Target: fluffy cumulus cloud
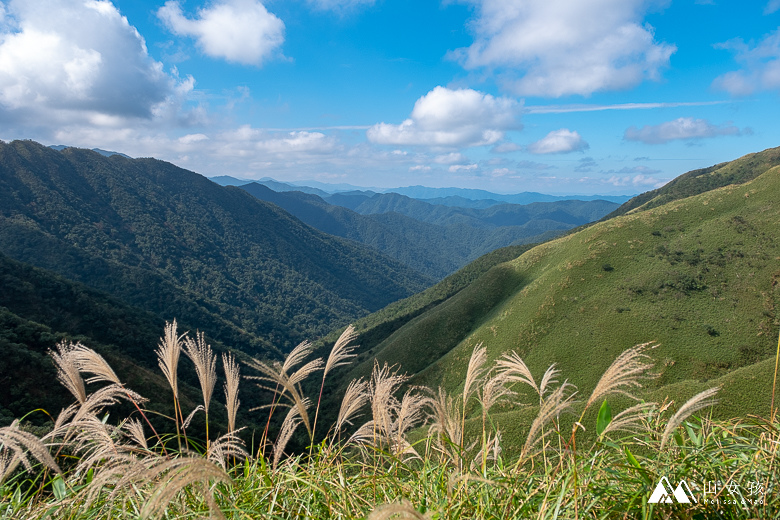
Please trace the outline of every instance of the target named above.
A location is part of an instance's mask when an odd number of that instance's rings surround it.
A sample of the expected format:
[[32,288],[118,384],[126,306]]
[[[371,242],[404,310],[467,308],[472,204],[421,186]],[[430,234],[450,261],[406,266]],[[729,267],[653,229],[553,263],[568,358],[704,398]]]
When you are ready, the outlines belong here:
[[550,132],[542,139],[533,143],[528,146],[528,152],[535,154],[558,154],[584,151],[589,148],[588,143],[582,138],[578,132],[569,130],[564,128]]
[[674,45],[656,42],[652,27],[642,22],[648,7],[659,2],[644,0],[468,0],[477,6],[477,17],[472,26],[476,37],[471,47],[456,50],[452,54],[466,69],[482,69],[498,72],[506,86],[518,95],[557,97],[573,94],[589,95],[595,92],[630,88],[647,79],[657,79],[662,69],[668,66],[671,54],[677,49]]
[[718,89],[724,90],[735,96],[749,95],[762,90],[780,90],[780,29],[765,36],[756,46],[751,46],[740,39],[731,40],[716,47],[731,51],[742,68],[736,71],[732,71],[720,76],[714,80],[713,86]]
[[284,23],[272,13],[271,14],[259,0],[225,0],[214,2],[203,8],[199,9],[195,18],[189,18],[183,13],[178,0],[170,0],[158,10],[157,15],[175,35],[193,37],[202,51],[209,56],[247,65],[260,65],[275,54],[284,41]]
[[116,123],[124,118],[152,118],[170,98],[191,90],[193,82],[191,78],[181,82],[165,73],[161,64],[150,57],[142,37],[109,1],[91,0],[12,0],[6,3],[0,30],[0,112],[7,126],[17,120],[19,129],[35,119],[41,124],[57,124],[60,119],[72,121],[75,116],[85,123],[100,125]]
[[436,147],[465,147],[491,145],[496,143],[502,139],[506,130],[519,128],[519,116],[522,106],[515,100],[503,97],[496,97],[470,89],[459,89],[455,90],[439,86],[417,100],[409,118],[398,125],[383,123],[377,124],[368,129],[367,134],[369,141],[380,144],[407,145],[418,145]]
[[633,126],[627,129],[624,134],[624,139],[642,142],[646,144],[661,144],[676,140],[682,140],[691,141],[719,136],[740,135],[744,132],[731,124],[721,125],[715,125],[704,119],[689,118],[680,118],[657,125],[648,125],[638,128]]

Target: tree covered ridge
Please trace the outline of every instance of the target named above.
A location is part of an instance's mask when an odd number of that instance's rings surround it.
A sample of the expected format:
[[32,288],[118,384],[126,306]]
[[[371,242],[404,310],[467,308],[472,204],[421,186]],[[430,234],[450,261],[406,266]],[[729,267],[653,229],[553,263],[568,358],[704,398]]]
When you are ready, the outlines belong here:
[[430,281],[416,272],[353,243],[327,236],[306,226],[276,206],[258,201],[238,188],[223,188],[194,173],[154,159],[129,159],[119,156],[105,157],[92,151],[70,148],[59,152],[30,141],[16,141],[0,145],[0,250],[18,260],[52,270],[68,278],[108,292],[121,299],[164,317],[178,315],[184,324],[199,323],[217,332],[221,341],[255,352],[275,347],[287,348],[305,337],[320,336],[335,327],[424,288]]

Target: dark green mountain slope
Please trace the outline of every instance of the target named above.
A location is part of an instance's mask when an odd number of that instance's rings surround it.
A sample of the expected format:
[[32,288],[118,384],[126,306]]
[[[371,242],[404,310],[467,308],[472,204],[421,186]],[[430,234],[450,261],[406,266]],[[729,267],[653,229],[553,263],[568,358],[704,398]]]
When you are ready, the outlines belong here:
[[[341,206],[330,204],[318,196],[296,192],[276,192],[261,184],[251,183],[240,187],[258,198],[279,205],[306,223],[327,233],[361,242],[432,277],[440,279],[489,251],[512,244],[521,244],[550,238],[577,225],[597,219],[616,205],[602,201],[587,202],[575,201],[532,204],[527,207],[504,204],[483,210],[472,210],[433,205],[395,194],[374,195],[370,197],[359,194],[343,196],[394,203],[390,211],[363,215]],[[420,218],[414,218],[397,211],[400,205]]]
[[[709,385],[724,384],[719,414],[737,416],[752,413],[767,413],[772,380],[768,359],[774,356],[780,322],[780,241],[776,232],[780,216],[780,166],[768,167],[767,162],[750,160],[752,181],[711,190],[649,209],[643,208],[530,249],[514,260],[497,265],[459,291],[431,305],[396,327],[385,326],[385,335],[379,342],[373,333],[392,321],[366,317],[367,348],[362,361],[346,378],[369,373],[375,360],[395,365],[415,376],[412,381],[455,390],[461,384],[473,346],[483,342],[492,358],[513,350],[521,355],[535,375],[540,376],[551,363],[557,363],[564,377],[578,385],[581,395],[588,395],[607,366],[625,349],[641,342],[656,341],[661,345],[651,352],[661,376],[649,384],[650,397],[686,398]],[[743,159],[716,168],[723,172],[742,167]]]
[[279,208],[259,201],[236,187],[222,188],[201,176],[158,160],[106,157],[91,151],[69,148],[59,152],[29,141],[0,144],[0,250],[12,258],[57,272],[68,278],[107,292],[128,303],[168,319],[177,317],[185,327],[207,330],[222,342],[254,354],[274,347],[287,348],[425,287],[428,279],[355,243],[331,237],[308,227]]

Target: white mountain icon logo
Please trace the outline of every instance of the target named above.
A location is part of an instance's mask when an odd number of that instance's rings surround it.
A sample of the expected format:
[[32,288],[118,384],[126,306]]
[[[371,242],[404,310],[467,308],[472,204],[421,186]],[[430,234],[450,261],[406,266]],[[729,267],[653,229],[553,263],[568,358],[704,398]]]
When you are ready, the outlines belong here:
[[679,503],[696,503],[696,498],[686,481],[681,481],[672,491],[672,486],[665,475],[657,485],[647,503],[673,503],[675,500]]

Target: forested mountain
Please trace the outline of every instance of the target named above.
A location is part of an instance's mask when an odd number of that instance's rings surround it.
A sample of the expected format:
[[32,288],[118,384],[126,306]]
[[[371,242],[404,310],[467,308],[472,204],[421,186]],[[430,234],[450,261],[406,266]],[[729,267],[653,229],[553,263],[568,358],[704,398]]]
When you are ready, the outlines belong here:
[[582,394],[587,395],[607,366],[626,348],[653,340],[661,345],[649,352],[661,377],[647,383],[646,398],[661,401],[668,395],[681,401],[710,386],[723,386],[717,413],[729,416],[768,412],[778,331],[780,300],[780,241],[776,232],[780,216],[780,149],[776,148],[682,176],[668,187],[628,202],[621,215],[532,248],[510,261],[489,263],[476,280],[447,290],[448,279],[422,293],[443,296],[422,301],[419,294],[358,322],[361,363],[345,376],[345,380],[369,373],[375,361],[392,365],[413,376],[412,382],[456,390],[462,383],[470,353],[481,342],[488,350],[490,360],[514,349],[537,377],[555,362],[563,378],[575,378]]
[[403,265],[351,241],[336,238],[310,228],[275,205],[262,202],[236,187],[222,187],[195,173],[155,159],[128,159],[118,155],[107,157],[93,151],[71,148],[57,151],[30,141],[0,142],[0,250],[11,258],[50,270],[66,278],[106,292],[128,304],[150,312],[161,319],[178,318],[184,328],[204,330],[223,343],[253,354],[265,355],[314,337],[424,288],[430,280]]
[[440,279],[482,255],[501,247],[543,241],[573,227],[594,221],[616,208],[616,204],[604,201],[564,201],[524,205],[503,204],[481,209],[474,209],[431,204],[393,193],[351,192],[334,194],[325,200],[321,197],[300,192],[277,192],[260,183],[249,183],[240,187],[260,199],[277,204],[306,223],[327,233],[361,242],[430,276]]

